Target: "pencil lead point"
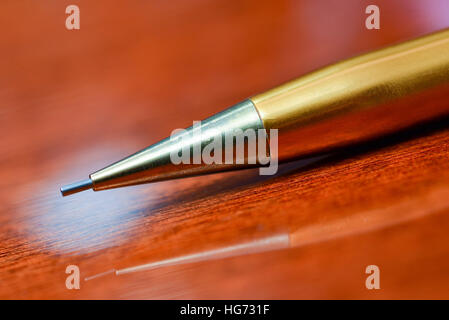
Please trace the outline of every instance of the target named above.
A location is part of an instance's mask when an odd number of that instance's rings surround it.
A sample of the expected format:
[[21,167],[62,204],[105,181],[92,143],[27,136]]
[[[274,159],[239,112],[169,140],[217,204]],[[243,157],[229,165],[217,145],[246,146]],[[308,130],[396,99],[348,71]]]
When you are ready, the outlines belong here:
[[67,196],[76,193],[86,190],[91,189],[93,186],[93,182],[90,178],[85,180],[66,185],[60,188],[60,189],[62,196]]

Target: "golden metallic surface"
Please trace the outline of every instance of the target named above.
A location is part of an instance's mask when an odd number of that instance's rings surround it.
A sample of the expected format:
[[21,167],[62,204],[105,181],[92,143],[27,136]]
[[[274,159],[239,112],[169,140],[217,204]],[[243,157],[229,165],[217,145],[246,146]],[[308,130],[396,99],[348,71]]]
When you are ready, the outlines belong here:
[[311,73],[251,98],[259,113],[266,129],[279,129],[279,159],[283,160],[333,149],[354,142],[385,134],[448,112],[449,108],[449,99],[447,95],[449,87],[449,28],[433,34],[343,61]]

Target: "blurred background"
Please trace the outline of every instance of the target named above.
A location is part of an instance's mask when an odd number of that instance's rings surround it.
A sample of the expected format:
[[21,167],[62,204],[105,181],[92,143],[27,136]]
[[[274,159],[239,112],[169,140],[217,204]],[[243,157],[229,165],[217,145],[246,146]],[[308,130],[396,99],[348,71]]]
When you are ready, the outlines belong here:
[[[267,180],[252,170],[96,193],[90,192],[63,199],[58,192],[61,185],[84,178],[90,173],[164,138],[175,128],[185,127],[250,96],[322,66],[365,52],[441,29],[449,26],[449,2],[445,0],[398,0],[208,1],[202,0],[174,1],[3,0],[0,4],[0,239],[0,298],[373,298],[365,288],[363,266],[377,261],[394,275],[384,279],[391,287],[373,297],[448,297],[448,289],[441,285],[448,280],[446,246],[434,246],[446,239],[443,232],[420,250],[415,244],[426,235],[419,231],[406,239],[402,236],[391,240],[404,255],[401,261],[392,262],[398,252],[393,248],[382,253],[385,243],[379,244],[376,239],[388,239],[372,235],[364,240],[351,238],[344,244],[328,243],[323,236],[346,230],[344,236],[368,232],[361,212],[369,211],[368,220],[383,226],[407,220],[405,213],[423,217],[424,211],[412,211],[423,203],[436,205],[431,210],[443,210],[446,205],[432,199],[445,198],[447,189],[439,189],[421,201],[417,192],[447,182],[441,166],[447,162],[446,154],[421,162],[415,160],[395,169],[393,181],[409,174],[410,163],[432,176],[411,177],[419,187],[410,190],[403,180],[375,190],[383,173],[375,170],[354,174],[354,186],[367,186],[365,190],[344,194],[344,186],[332,185],[342,171],[329,166],[305,176],[298,170],[308,163],[302,162],[283,167],[277,177]],[[109,271],[206,252],[199,262],[132,273],[121,276]],[[65,266],[79,264],[83,278],[102,275],[83,282],[81,290],[66,290],[65,285]],[[72,3],[80,7],[80,30],[67,30],[65,8]],[[380,7],[380,30],[367,30],[365,9],[370,3]],[[406,282],[412,271],[424,277],[416,284]],[[311,183],[315,175],[329,177],[318,185]],[[427,251],[419,268],[412,259]],[[321,247],[304,248],[296,244],[324,243]],[[431,230],[432,223],[427,227],[409,227],[415,230]],[[446,150],[445,142],[431,150]],[[355,171],[345,166],[345,175]],[[341,261],[352,262],[353,269]],[[407,267],[410,273],[399,275]]]

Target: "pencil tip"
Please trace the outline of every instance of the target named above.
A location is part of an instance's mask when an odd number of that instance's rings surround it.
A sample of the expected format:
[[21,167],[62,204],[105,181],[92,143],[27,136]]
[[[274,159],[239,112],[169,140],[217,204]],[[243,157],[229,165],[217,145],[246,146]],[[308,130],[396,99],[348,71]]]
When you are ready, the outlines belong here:
[[90,189],[93,187],[93,183],[91,179],[87,179],[82,181],[81,181],[64,186],[60,188],[60,189],[62,196],[65,196],[80,192],[86,190]]

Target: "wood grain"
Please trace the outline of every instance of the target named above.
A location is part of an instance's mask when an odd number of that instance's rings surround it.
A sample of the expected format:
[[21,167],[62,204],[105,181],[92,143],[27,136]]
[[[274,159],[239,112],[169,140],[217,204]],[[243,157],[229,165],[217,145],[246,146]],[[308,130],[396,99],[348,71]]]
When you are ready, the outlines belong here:
[[[420,1],[416,0],[376,1],[381,9],[381,30],[364,29],[364,10],[369,1],[164,1],[3,1],[0,5],[0,134],[0,299],[160,298],[449,298],[449,119],[443,119],[368,144],[318,158],[301,160],[283,165],[275,177],[261,177],[255,169],[100,192],[87,192],[62,199],[58,188],[160,139],[176,128],[185,127],[251,95],[331,62],[449,26],[449,4],[444,0]],[[81,9],[81,30],[65,30],[65,6],[76,3]],[[365,266],[375,264],[381,268],[381,290],[365,289]],[[82,278],[80,290],[67,290],[65,268],[72,263],[79,266]],[[146,269],[131,269],[151,263]]]

